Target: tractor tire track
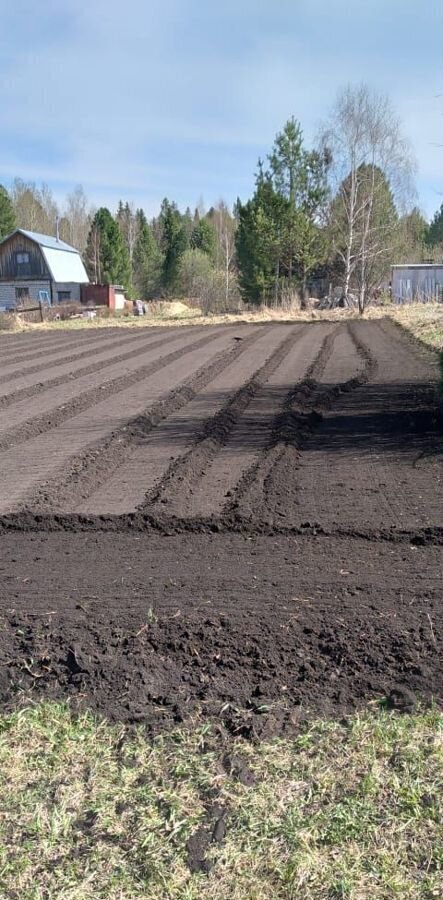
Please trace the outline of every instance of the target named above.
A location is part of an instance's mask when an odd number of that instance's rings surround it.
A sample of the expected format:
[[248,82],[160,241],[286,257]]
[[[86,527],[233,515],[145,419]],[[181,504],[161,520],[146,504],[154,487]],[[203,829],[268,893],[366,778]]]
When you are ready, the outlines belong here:
[[267,443],[276,408],[280,407],[282,395],[285,396],[289,385],[299,378],[305,370],[318,342],[330,326],[321,324],[307,329],[303,329],[302,334],[289,336],[256,379],[241,388],[219,418],[207,424],[209,434],[204,434],[201,443],[197,445],[184,462],[186,472],[182,471],[180,466],[171,479],[167,479],[152,499],[157,504],[162,504],[163,510],[173,516],[194,518],[211,514],[221,516],[227,494],[235,488],[244,471]]
[[[273,522],[276,516],[287,516],[286,508],[288,492],[298,466],[304,442],[321,424],[324,412],[332,406],[342,394],[352,391],[368,381],[376,371],[377,363],[366,345],[356,337],[350,326],[338,326],[331,334],[327,335],[317,355],[307,370],[305,378],[288,393],[281,413],[275,420],[268,446],[252,468],[245,473],[234,494],[224,509],[224,514]],[[342,335],[349,335],[356,352],[356,366],[360,360],[360,369],[344,382],[339,382],[325,386],[321,385],[321,379],[333,355],[335,346]]]
[[147,496],[144,504],[140,507],[141,511],[149,511],[156,508],[160,504],[170,513],[171,508],[186,508],[188,496],[193,493],[194,485],[202,479],[206,470],[222,447],[227,443],[232,432],[253,400],[306,332],[306,328],[294,329],[282,341],[269,357],[243,386],[239,388],[216,415],[204,423],[202,432],[196,435],[194,444],[188,452],[173,463],[160,481]]
[[[441,510],[442,464],[443,444],[438,420],[435,383],[430,376],[435,360],[390,323],[369,322],[354,322],[350,329],[357,343],[363,339],[376,363],[367,380],[348,395],[343,394],[319,423],[319,428],[307,436],[292,492],[293,509],[285,508],[290,520],[296,524],[300,517],[331,527],[345,523],[355,526],[361,521],[362,506],[370,522],[380,527],[392,524],[403,529],[438,525],[442,521]],[[326,459],[333,460],[334,466],[326,465]],[[429,495],[429,482],[435,486]],[[423,462],[417,464],[417,459],[423,455]],[[426,458],[426,446],[431,452]]]

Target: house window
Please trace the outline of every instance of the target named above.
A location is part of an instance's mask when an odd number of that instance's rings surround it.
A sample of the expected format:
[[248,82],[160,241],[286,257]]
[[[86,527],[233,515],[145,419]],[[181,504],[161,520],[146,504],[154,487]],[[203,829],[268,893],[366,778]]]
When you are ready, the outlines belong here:
[[30,257],[28,252],[19,252],[15,254],[17,275],[19,276],[27,276],[31,274]]
[[25,299],[29,299],[29,288],[27,287],[16,287],[15,290],[15,297],[17,301],[22,301]]
[[58,294],[58,300],[59,302],[69,300],[71,299],[71,291],[62,290],[57,292]]

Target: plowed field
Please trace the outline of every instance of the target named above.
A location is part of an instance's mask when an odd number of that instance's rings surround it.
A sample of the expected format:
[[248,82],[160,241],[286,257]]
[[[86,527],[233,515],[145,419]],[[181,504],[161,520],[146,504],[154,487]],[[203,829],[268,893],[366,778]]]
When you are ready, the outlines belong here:
[[388,320],[248,325],[5,336],[0,339],[0,595],[2,627],[0,642],[0,700],[8,708],[24,695],[67,697],[114,717],[159,727],[198,709],[220,716],[228,729],[250,735],[294,727],[307,714],[344,712],[384,695],[397,684],[427,698],[442,696],[442,441],[436,401],[437,359]]

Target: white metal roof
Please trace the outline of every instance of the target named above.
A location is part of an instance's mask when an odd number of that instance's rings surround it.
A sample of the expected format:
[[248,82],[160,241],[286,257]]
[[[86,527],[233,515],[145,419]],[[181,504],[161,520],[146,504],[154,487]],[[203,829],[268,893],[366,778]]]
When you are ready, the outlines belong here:
[[41,245],[41,250],[54,281],[64,283],[74,282],[77,283],[88,283],[89,279],[81,258],[78,252],[71,252],[60,249],[52,249]]
[[62,250],[77,254],[78,250],[60,239],[59,240],[54,236],[38,233],[21,229],[16,229],[16,231],[26,236],[40,245],[40,246],[55,249]]

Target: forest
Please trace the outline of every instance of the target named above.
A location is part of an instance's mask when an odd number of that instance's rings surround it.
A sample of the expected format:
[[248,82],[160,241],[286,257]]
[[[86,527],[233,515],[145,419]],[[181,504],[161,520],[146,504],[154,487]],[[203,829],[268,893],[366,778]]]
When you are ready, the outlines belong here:
[[130,296],[146,299],[183,297],[196,301],[206,312],[231,308],[240,302],[275,305],[304,304],[310,295],[320,296],[338,287],[347,305],[357,304],[361,312],[373,297],[388,289],[390,265],[397,262],[441,261],[443,250],[443,203],[429,223],[420,209],[415,190],[415,159],[388,97],[375,93],[366,85],[341,91],[313,146],[306,146],[301,123],[293,116],[282,127],[265,159],[258,159],[253,196],[245,200],[238,199],[231,207],[223,198],[206,210],[202,201],[193,209],[180,210],[173,199],[164,198],[157,216],[149,217],[131,201],[120,200],[117,210],[94,207],[80,184],[58,205],[49,186],[16,178],[9,186],[0,186],[0,240],[16,227],[54,235],[58,224],[60,238],[80,250],[92,282],[122,284]]

